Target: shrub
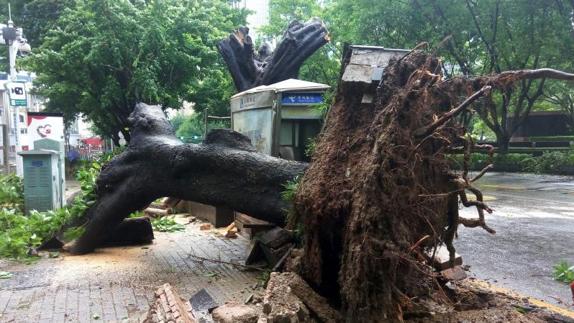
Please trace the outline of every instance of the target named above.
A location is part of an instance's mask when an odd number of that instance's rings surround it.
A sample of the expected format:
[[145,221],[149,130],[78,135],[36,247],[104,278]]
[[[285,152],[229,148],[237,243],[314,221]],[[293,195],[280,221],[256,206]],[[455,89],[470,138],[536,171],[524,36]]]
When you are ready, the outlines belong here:
[[[96,198],[95,187],[95,182],[103,164],[108,162],[119,150],[112,153],[103,155],[96,161],[83,164],[77,174],[77,178],[80,182],[81,192],[71,204],[57,210],[41,212],[31,211],[29,215],[25,216],[22,210],[23,193],[21,181],[18,177],[12,175],[5,177],[0,177],[0,183],[10,183],[10,188],[6,185],[2,185],[0,203],[0,227],[4,230],[0,231],[0,257],[18,259],[23,259],[29,256],[30,250],[38,247],[43,242],[52,237],[66,225],[81,216],[88,207],[94,203]],[[65,240],[71,240],[83,232],[81,227],[67,229],[63,235]]]
[[5,208],[9,207],[21,210],[23,209],[23,184],[21,178],[13,174],[6,176],[0,176],[0,207]]
[[[520,153],[494,154],[493,160],[496,169],[507,171],[514,171],[536,173],[561,174],[566,172],[565,167],[574,167],[574,151],[544,151],[541,156],[534,156],[528,153]],[[475,153],[471,155],[470,166],[470,170],[478,171],[485,167],[488,163],[488,155],[481,153]],[[462,169],[463,161],[463,155],[451,155],[451,160],[455,169]]]

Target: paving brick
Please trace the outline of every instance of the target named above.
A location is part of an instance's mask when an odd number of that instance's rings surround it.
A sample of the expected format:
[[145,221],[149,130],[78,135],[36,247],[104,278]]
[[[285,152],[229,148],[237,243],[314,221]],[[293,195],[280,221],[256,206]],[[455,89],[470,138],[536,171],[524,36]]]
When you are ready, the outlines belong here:
[[[249,242],[241,237],[232,240],[215,237],[213,232],[199,231],[199,224],[190,224],[184,232],[170,233],[156,233],[156,241],[144,249],[140,246],[104,249],[100,250],[93,254],[82,256],[65,256],[61,259],[44,259],[26,267],[22,270],[13,270],[18,264],[2,266],[0,270],[14,272],[14,276],[8,286],[0,285],[0,322],[12,320],[14,322],[120,322],[126,318],[132,321],[137,321],[154,300],[153,293],[162,283],[171,283],[181,296],[187,298],[202,288],[206,288],[216,301],[243,301],[245,295],[241,294],[241,290],[251,286],[257,282],[258,273],[254,272],[244,272],[232,266],[213,262],[200,262],[189,257],[190,252],[205,258],[240,262],[248,249]],[[94,316],[100,317],[95,321]]]

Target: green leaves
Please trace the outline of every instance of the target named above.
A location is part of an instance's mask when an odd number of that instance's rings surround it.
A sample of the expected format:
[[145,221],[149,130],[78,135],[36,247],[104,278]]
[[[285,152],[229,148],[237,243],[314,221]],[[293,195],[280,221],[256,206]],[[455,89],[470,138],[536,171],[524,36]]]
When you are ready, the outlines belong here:
[[0,177],[0,208],[9,207],[14,208],[19,210],[23,210],[23,186],[22,179],[17,176],[13,174],[8,175]]
[[[31,211],[29,215],[23,215],[22,204],[15,205],[0,200],[0,246],[0,257],[22,260],[28,258],[31,250],[38,247],[45,241],[61,231],[63,227],[82,216],[84,212],[96,199],[95,187],[96,179],[101,169],[102,165],[110,161],[114,155],[120,153],[120,148],[113,153],[105,154],[97,161],[87,163],[77,172],[77,178],[80,182],[81,193],[71,204],[56,210],[43,212]],[[0,183],[12,183],[16,188],[9,190],[18,192],[17,196],[10,196],[9,201],[22,201],[22,190],[19,186],[20,180],[11,176],[5,177],[0,177]],[[68,228],[63,234],[63,240],[68,241],[73,240],[83,233],[83,226]],[[6,186],[1,188],[6,190]]]
[[9,272],[4,271],[0,271],[0,279],[7,279],[12,278],[13,274]]
[[154,219],[151,221],[153,229],[157,231],[164,232],[171,232],[184,231],[186,227],[174,221],[173,217],[167,216],[163,217]]
[[42,45],[36,53],[27,60],[28,67],[38,73],[39,92],[50,99],[48,105],[50,110],[63,112],[67,121],[82,114],[92,121],[101,134],[117,139],[118,132],[129,135],[127,119],[136,102],[140,101],[150,104],[159,104],[167,108],[179,108],[184,100],[195,102],[197,111],[207,107],[222,110],[218,114],[227,113],[228,99],[231,94],[229,76],[225,73],[215,46],[216,41],[245,21],[246,11],[232,8],[225,0],[205,1],[179,1],[173,0],[141,2],[134,4],[127,0],[82,0],[69,10],[64,11],[57,22],[59,28],[48,33]]
[[554,266],[553,276],[555,280],[569,284],[570,283],[574,282],[574,266],[570,265],[569,263],[565,261],[561,261],[561,262]]

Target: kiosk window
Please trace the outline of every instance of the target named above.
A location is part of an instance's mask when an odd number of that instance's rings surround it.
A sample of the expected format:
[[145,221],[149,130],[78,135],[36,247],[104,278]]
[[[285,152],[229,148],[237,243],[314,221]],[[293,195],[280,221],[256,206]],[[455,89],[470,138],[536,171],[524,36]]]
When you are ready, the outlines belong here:
[[287,120],[281,120],[281,127],[279,144],[282,146],[291,146],[298,147],[299,145],[298,140],[299,142],[299,123],[295,121]]

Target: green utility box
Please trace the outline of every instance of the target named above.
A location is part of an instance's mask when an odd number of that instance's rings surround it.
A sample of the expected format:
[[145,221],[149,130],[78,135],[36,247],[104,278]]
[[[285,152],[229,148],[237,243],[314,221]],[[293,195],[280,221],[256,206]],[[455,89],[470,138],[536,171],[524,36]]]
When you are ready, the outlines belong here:
[[24,189],[24,196],[25,210],[27,215],[32,210],[43,211],[52,210],[62,207],[61,200],[62,193],[60,189],[59,177],[60,179],[58,160],[58,153],[54,151],[44,150],[33,150],[18,153],[23,157]]
[[66,190],[65,183],[65,150],[64,143],[65,142],[46,138],[34,141],[34,150],[42,150],[53,151],[57,153],[58,157],[58,164],[59,174],[58,178],[59,192],[63,192],[60,197],[62,199],[60,200],[61,206],[65,206],[66,204],[65,194]]

